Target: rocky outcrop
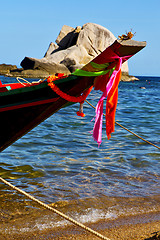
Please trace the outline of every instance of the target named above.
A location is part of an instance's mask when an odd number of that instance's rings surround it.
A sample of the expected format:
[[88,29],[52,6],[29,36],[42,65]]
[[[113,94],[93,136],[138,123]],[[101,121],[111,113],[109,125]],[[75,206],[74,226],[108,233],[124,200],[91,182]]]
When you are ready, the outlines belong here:
[[[87,23],[81,27],[79,26],[75,28],[70,27],[66,25],[63,26],[55,42],[56,43],[51,42],[43,58],[39,59],[36,58],[26,57],[22,60],[21,64],[22,68],[20,69],[12,69],[6,73],[9,76],[17,76],[35,78],[43,78],[47,77],[52,74],[61,73],[69,74],[73,72],[78,68],[81,68],[90,61],[103,51],[115,41],[116,37],[107,29],[97,24],[91,23]],[[128,64],[126,61],[122,66],[122,71],[124,76],[128,76]]]
[[5,75],[10,73],[10,71],[17,69],[17,66],[16,65],[4,64],[0,64],[0,75]]
[[135,81],[140,80],[136,77],[128,74],[129,73],[122,72],[121,79],[121,81],[126,82],[133,81]]
[[[99,54],[107,47],[111,45],[116,39],[114,35],[107,29],[99,25],[91,23],[86,23],[82,28],[79,26],[74,29],[74,28],[64,25],[61,30],[56,40],[56,43],[50,43],[49,47],[43,58],[41,59],[26,57],[22,60],[21,65],[25,70],[29,69],[42,70],[50,74],[54,74],[58,72],[68,74],[74,71],[78,68],[82,68],[86,64]],[[128,63],[124,64],[123,71],[128,72]]]

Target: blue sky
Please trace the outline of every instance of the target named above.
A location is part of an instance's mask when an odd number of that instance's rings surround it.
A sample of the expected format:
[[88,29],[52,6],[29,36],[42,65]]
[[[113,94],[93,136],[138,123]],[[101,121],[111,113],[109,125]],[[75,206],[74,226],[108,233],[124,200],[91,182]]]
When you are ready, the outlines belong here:
[[136,0],[132,1],[126,0],[121,1],[117,0],[112,1],[104,0],[93,0],[69,1],[63,0],[59,1],[49,0],[29,0],[25,1],[15,0],[6,0],[0,2],[0,63],[14,64],[18,66],[25,56],[38,58],[42,58],[48,47],[50,42],[55,42],[60,30],[64,24],[72,27],[81,26],[88,22],[97,23],[108,29],[117,37],[132,29],[132,32],[137,32],[133,40],[147,41],[147,47],[129,60],[129,73],[133,75],[154,76],[160,76],[160,62],[159,58],[160,52],[160,1],[158,0],[149,1],[143,0]]

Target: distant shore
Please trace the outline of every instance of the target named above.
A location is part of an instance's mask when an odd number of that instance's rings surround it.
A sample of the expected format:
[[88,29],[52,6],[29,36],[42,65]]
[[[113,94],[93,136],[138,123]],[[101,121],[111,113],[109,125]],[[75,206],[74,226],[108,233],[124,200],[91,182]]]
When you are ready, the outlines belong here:
[[[47,78],[50,74],[47,72],[42,70],[34,69],[36,70],[32,69],[24,70],[23,68],[19,68],[15,65],[9,64],[0,64],[0,75],[2,75],[8,77],[14,77],[31,78]],[[136,77],[128,74],[129,73],[123,72],[122,71],[121,81],[133,81],[140,80]]]

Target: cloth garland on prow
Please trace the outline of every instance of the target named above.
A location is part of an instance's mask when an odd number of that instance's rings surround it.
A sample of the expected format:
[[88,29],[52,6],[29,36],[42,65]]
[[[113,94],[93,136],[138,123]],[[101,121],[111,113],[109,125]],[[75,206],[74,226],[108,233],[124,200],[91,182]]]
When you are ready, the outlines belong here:
[[[113,62],[109,67],[112,72],[108,72],[106,75],[97,77],[95,80],[95,90],[99,90],[103,91],[103,93],[96,107],[96,113],[95,122],[93,130],[93,137],[95,141],[97,141],[98,145],[100,145],[102,141],[102,132],[103,112],[103,102],[106,97],[107,97],[106,110],[106,133],[109,140],[113,131],[114,133],[115,119],[115,115],[118,98],[118,86],[121,76],[121,74],[122,58],[119,58]],[[114,68],[113,66],[114,63]]]
[[82,76],[95,76],[94,85],[94,89],[97,90],[101,90],[103,93],[96,107],[96,111],[95,122],[93,130],[93,137],[95,141],[97,141],[98,145],[100,145],[102,141],[102,133],[103,111],[103,102],[106,97],[107,97],[106,109],[106,133],[109,140],[113,131],[114,133],[115,121],[115,115],[118,98],[118,86],[121,76],[121,70],[122,62],[127,60],[130,56],[120,57],[116,54],[109,48],[108,48],[106,53],[104,57],[99,56],[93,61],[89,63],[94,69],[95,67],[95,71],[89,72],[90,71],[85,71],[82,69],[77,69],[73,74],[73,75]]
[[[97,141],[98,145],[100,145],[102,141],[102,133],[103,111],[103,102],[106,97],[107,97],[106,109],[106,133],[109,140],[111,136],[111,134],[114,130],[115,122],[115,115],[118,98],[118,85],[121,77],[121,73],[122,59],[124,58],[121,58],[117,55],[110,49],[108,49],[108,55],[104,58],[106,59],[97,59],[101,61],[102,61],[106,60],[107,62],[106,63],[102,63],[90,62],[90,63],[95,69],[99,70],[94,72],[85,71],[82,69],[77,69],[73,74],[73,75],[82,76],[95,76],[94,86],[95,90],[101,90],[103,93],[96,107],[96,113],[95,122],[93,130],[93,137],[95,141]],[[125,57],[124,60],[126,60]]]

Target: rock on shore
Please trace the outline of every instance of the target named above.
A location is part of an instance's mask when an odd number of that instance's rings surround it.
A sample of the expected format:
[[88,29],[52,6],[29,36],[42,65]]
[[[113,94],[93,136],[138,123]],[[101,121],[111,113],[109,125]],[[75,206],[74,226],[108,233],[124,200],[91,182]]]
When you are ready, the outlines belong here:
[[17,66],[16,65],[6,64],[0,64],[0,75],[5,75],[10,73],[10,71],[15,70],[17,70]]
[[[15,76],[34,78],[43,78],[47,77],[52,74],[61,73],[69,74],[73,72],[78,68],[81,68],[90,61],[103,51],[106,47],[110,46],[117,38],[107,29],[97,24],[91,23],[87,23],[81,27],[79,26],[75,28],[65,25],[62,28],[55,42],[55,43],[51,42],[43,58],[39,59],[36,58],[26,57],[22,60],[21,64],[22,68],[18,69],[16,66],[1,64],[0,67],[0,74],[3,75],[16,77]],[[130,78],[128,68],[128,64],[126,61],[122,66],[122,72],[123,80],[129,80]]]

